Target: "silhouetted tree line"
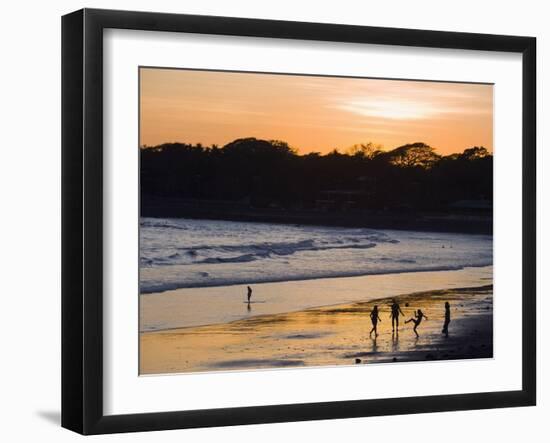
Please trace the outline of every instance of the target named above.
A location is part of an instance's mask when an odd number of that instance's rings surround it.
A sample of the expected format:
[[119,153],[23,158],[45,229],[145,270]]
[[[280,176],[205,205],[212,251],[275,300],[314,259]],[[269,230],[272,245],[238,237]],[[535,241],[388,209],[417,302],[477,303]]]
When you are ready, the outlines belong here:
[[168,197],[245,203],[253,208],[279,207],[289,209],[304,209],[323,208],[327,210],[349,209],[392,210],[446,210],[455,201],[473,200],[492,201],[493,156],[484,147],[472,147],[461,153],[444,156],[437,154],[433,148],[421,142],[404,145],[390,151],[384,151],[371,143],[355,145],[343,153],[336,150],[324,155],[313,153],[300,155],[284,141],[242,138],[221,147],[173,143],[141,148],[141,197]]

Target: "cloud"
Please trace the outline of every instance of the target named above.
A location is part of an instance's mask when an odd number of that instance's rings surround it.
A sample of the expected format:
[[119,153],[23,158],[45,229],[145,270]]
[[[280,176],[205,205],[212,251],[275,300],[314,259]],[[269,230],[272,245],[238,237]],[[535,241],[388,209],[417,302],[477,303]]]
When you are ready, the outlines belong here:
[[408,101],[404,101],[393,99],[379,98],[375,99],[371,98],[353,100],[336,106],[337,108],[364,116],[396,120],[418,120],[430,118],[435,116],[439,113],[437,107],[427,103]]
[[373,96],[341,100],[330,107],[350,112],[365,117],[394,120],[423,120],[459,116],[472,116],[490,113],[492,109],[481,102],[471,100],[468,96],[460,97],[417,97],[404,94],[400,96],[393,94],[389,94],[385,96]]

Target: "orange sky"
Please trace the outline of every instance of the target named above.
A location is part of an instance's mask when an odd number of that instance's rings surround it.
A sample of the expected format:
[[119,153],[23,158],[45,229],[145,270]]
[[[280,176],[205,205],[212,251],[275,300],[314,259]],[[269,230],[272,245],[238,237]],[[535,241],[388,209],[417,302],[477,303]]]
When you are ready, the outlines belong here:
[[388,150],[407,143],[424,142],[434,147],[441,155],[460,151],[473,146],[483,146],[493,151],[493,85],[485,85],[408,81],[217,72],[148,68],[141,68],[141,123],[140,145],[155,145],[167,142],[179,142],[223,145],[238,138],[249,137],[284,140],[303,154],[314,151],[325,153],[337,147],[342,152],[354,144],[370,142],[381,145]]

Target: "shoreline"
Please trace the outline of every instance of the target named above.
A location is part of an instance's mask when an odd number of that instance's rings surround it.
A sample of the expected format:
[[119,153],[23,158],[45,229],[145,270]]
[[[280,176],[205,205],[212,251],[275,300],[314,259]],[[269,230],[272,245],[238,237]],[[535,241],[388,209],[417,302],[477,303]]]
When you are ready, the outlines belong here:
[[[154,374],[314,366],[327,366],[372,363],[401,362],[492,357],[492,284],[478,287],[433,290],[342,304],[338,304],[279,314],[259,315],[226,323],[140,333],[140,375]],[[420,337],[416,339],[411,326],[401,323],[398,334],[392,334],[388,311],[388,303],[393,298],[398,299],[406,318],[411,317],[414,309],[421,308],[428,318],[418,328]],[[368,314],[375,303],[380,309],[379,337],[374,339],[368,335],[371,326]],[[444,301],[451,301],[452,319],[448,339],[441,333]]]
[[220,324],[248,318],[259,315],[283,314],[315,308],[378,299],[405,294],[411,294],[426,291],[477,287],[492,284],[493,266],[487,266],[448,271],[428,271],[393,274],[377,274],[339,278],[341,277],[254,284],[251,306],[246,305],[246,285],[220,286],[196,288],[185,288],[157,293],[140,295],[140,332],[155,331]]
[[[233,323],[244,321],[257,319],[270,316],[292,314],[304,311],[328,309],[343,306],[348,306],[341,303],[334,303],[334,304],[314,306],[303,310],[283,312],[278,314],[261,314],[253,315],[244,319],[235,320],[225,323],[216,323],[193,326],[185,326],[169,328],[159,330],[141,331],[140,334],[158,333],[206,327],[210,327],[222,325],[230,325]],[[351,304],[372,303],[379,302],[377,303],[387,302],[394,298],[396,299],[421,295],[427,292],[434,292],[445,291],[441,289],[435,289],[431,291],[422,291],[405,294],[399,294],[394,297],[384,297],[356,302]],[[487,284],[487,285],[458,288],[454,288],[455,291],[467,291],[486,290],[494,288],[492,284]]]
[[142,292],[140,289],[140,295],[147,296],[153,296],[173,291],[192,289],[209,288],[227,288],[251,285],[272,284],[288,282],[304,282],[317,280],[336,279],[343,279],[359,277],[364,277],[386,275],[414,274],[418,273],[433,272],[460,271],[469,268],[484,268],[492,266],[492,264],[485,264],[481,265],[475,265],[454,267],[450,266],[444,268],[430,269],[419,269],[397,270],[396,271],[388,270],[377,272],[350,274],[327,275],[307,277],[286,278],[266,280],[221,284],[214,284],[210,285],[206,284],[168,288],[155,291],[150,291]]

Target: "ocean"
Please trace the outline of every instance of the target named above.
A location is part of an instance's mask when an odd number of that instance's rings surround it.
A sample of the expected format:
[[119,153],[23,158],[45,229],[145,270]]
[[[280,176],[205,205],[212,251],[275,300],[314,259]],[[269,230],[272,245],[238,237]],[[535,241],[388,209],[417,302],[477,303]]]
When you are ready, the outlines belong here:
[[458,270],[466,268],[491,266],[493,262],[493,243],[491,235],[480,235],[312,226],[182,219],[140,218],[140,293],[148,294],[184,288],[197,288],[344,277],[433,271]]

